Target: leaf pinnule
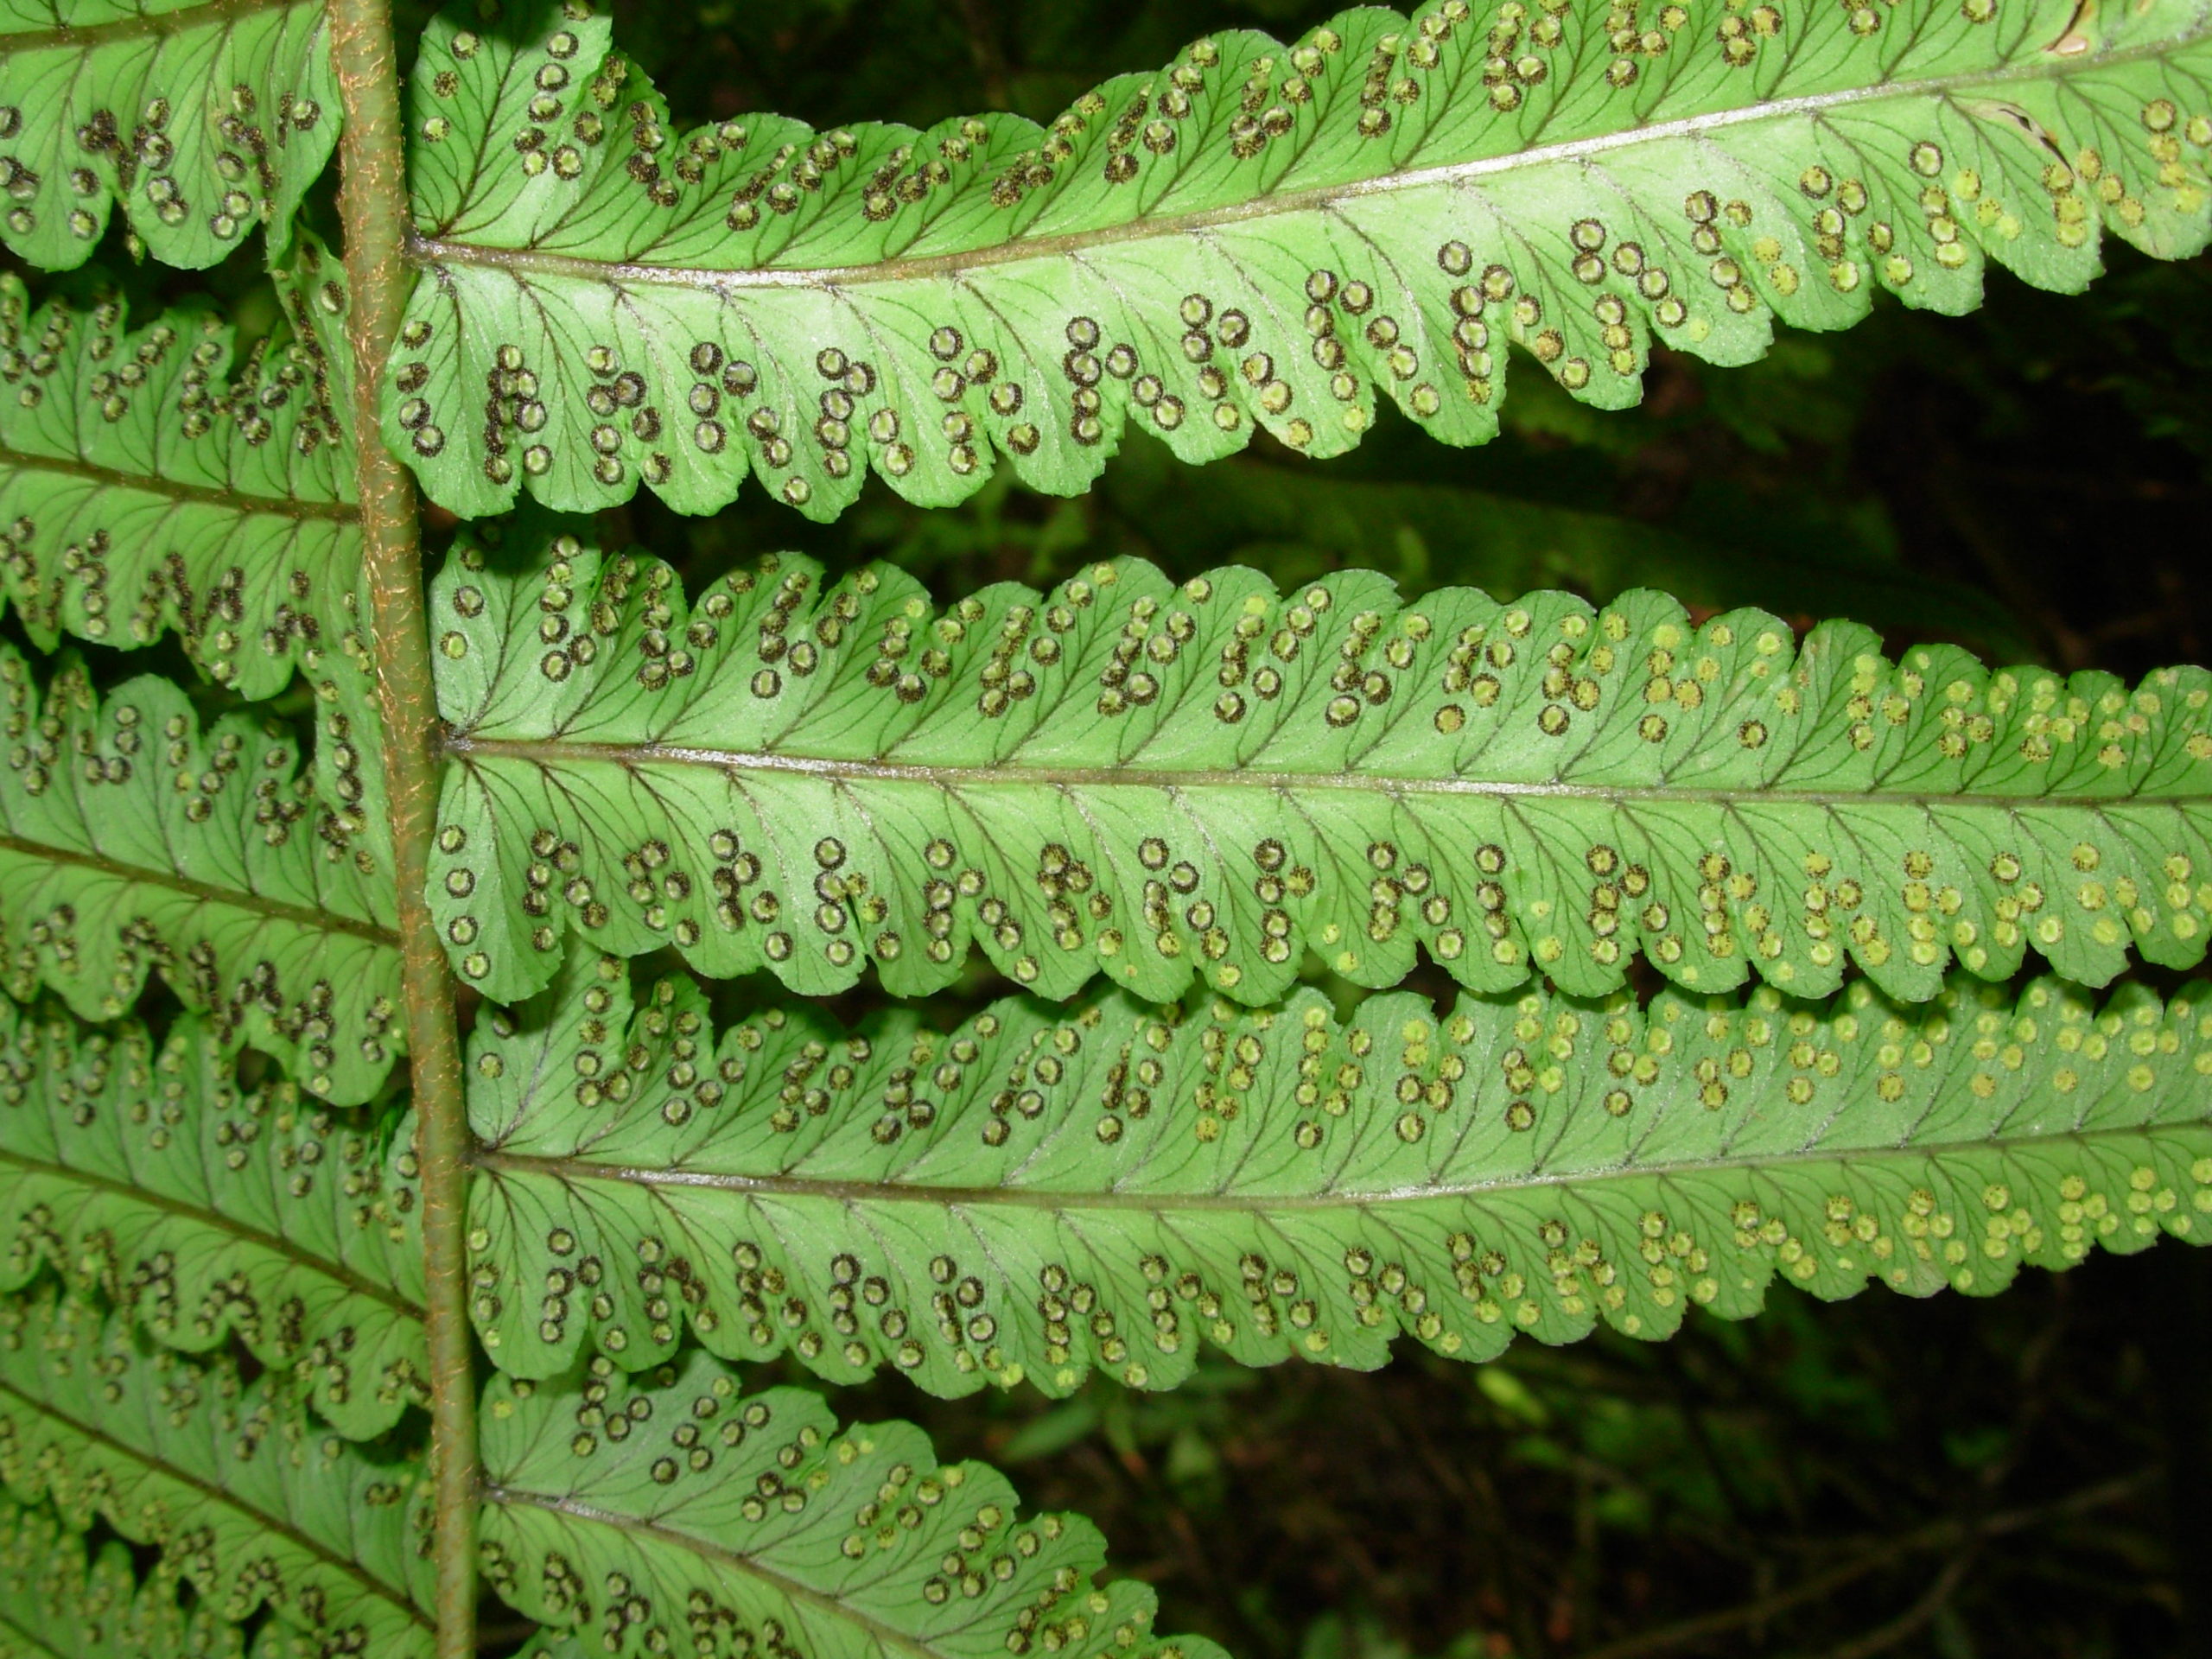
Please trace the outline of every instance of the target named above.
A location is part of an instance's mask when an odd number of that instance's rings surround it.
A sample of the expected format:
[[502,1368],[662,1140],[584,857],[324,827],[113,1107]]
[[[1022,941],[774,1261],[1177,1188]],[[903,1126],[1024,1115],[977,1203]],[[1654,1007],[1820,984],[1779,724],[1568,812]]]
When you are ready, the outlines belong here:
[[12,8],[0,24],[0,178],[10,204],[0,214],[0,244],[37,268],[71,270],[90,257],[118,207],[135,253],[196,270],[219,264],[263,228],[274,257],[288,248],[304,198],[333,153],[340,114],[321,0],[52,0]]

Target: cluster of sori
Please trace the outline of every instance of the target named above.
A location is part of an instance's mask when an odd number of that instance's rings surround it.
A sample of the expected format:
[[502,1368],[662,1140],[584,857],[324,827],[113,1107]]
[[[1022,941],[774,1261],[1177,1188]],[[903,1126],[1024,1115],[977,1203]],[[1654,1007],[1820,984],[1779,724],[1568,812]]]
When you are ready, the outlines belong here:
[[[404,92],[383,0],[54,0],[0,21],[0,242],[47,272],[110,251],[188,270],[258,259],[270,307],[129,308],[97,283],[0,279],[0,1651],[63,1656],[728,1655],[766,1659],[1206,1659],[1210,1642],[1156,1636],[1149,1590],[1102,1576],[1103,1541],[899,1424],[840,1427],[815,1392],[745,1375],[778,1357],[832,1384],[898,1371],[927,1391],[1177,1386],[1203,1356],[1376,1368],[1400,1338],[1452,1357],[1757,1313],[1777,1275],[1816,1294],[2000,1290],[2020,1270],[2212,1232],[2212,994],[2129,979],[2131,961],[2190,969],[2212,940],[2212,673],[2069,676],[1659,597],[1400,591],[1357,570],[1306,584],[1087,557],[1057,582],[931,599],[908,572],[767,553],[709,583],[598,536],[592,514],[645,490],[700,514],[753,487],[819,522],[878,485],[922,507],[960,504],[997,474],[1065,496],[1143,434],[1188,463],[1268,442],[1325,458],[1397,412],[1450,443],[1495,433],[1509,357],[1598,407],[1631,404],[1656,345],[1737,364],[1787,325],[1841,327],[1885,292],[1937,311],[1971,308],[1991,261],[2049,289],[2080,288],[2109,236],[2163,257],[2198,251],[2212,226],[2212,20],[2195,0],[2076,10],[2069,0],[1522,0],[1351,12],[1291,44],[1227,32],[1084,95],[1048,126],[1009,116],[819,130],[771,115],[683,128],[582,0],[467,0],[429,25]],[[810,1003],[868,980],[882,1007],[851,1026]],[[461,527],[427,557],[416,489]],[[704,982],[750,976],[750,1010]]]

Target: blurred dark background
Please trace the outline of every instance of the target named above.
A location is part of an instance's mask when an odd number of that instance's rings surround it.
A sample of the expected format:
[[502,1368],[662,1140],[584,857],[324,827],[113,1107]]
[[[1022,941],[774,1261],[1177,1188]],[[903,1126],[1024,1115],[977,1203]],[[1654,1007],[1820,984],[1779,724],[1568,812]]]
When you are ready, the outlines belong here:
[[[1604,1336],[1568,1351],[1523,1346],[1483,1369],[1405,1351],[1381,1375],[1208,1366],[1181,1392],[1154,1398],[1099,1384],[1062,1403],[1025,1391],[947,1404],[887,1382],[839,1400],[846,1415],[908,1415],[932,1431],[943,1455],[996,1460],[1036,1504],[1082,1510],[1112,1541],[1115,1568],[1159,1586],[1164,1629],[1205,1631],[1245,1659],[1625,1659],[1658,1654],[2055,1659],[2212,1655],[2212,1261],[2171,1245],[2053,1277],[2030,1273],[2002,1300],[1909,1301],[1878,1291],[1828,1307],[1779,1287],[1766,1318],[1735,1327],[1700,1316],[1662,1347]],[[1005,577],[1048,583],[1091,557],[1136,552],[1180,575],[1234,561],[1293,582],[1347,564],[1384,569],[1404,586],[1567,587],[1600,600],[1637,584],[1669,588],[1700,612],[1760,605],[1802,628],[1821,615],[1852,615],[1903,644],[1955,639],[1991,657],[2124,673],[2211,656],[2212,260],[2158,266],[2118,246],[2089,296],[2044,296],[1993,272],[1983,310],[1956,320],[1888,304],[1847,336],[1784,335],[1761,365],[1723,372],[1662,352],[1637,411],[1601,415],[1573,404],[1526,359],[1515,363],[1498,442],[1454,452],[1387,416],[1355,456],[1317,465],[1260,441],[1240,460],[1192,472],[1135,436],[1091,494],[1059,501],[995,483],[961,511],[923,514],[876,486],[836,525],[813,526],[753,492],[714,520],[682,519],[643,495],[601,525],[703,578],[771,549],[799,548],[838,566],[893,558],[948,594]],[[1161,63],[1196,33],[1242,26],[1294,34],[1327,14],[1302,0],[620,0],[615,38],[651,71],[684,122],[772,107],[823,124],[1011,108],[1045,120],[1105,74]],[[207,282],[130,267],[118,245],[104,278],[32,278],[40,296],[117,278],[141,308]],[[252,329],[274,314],[244,265],[214,279]],[[118,677],[162,666],[153,652],[101,658]],[[979,974],[946,1017],[999,990]]]

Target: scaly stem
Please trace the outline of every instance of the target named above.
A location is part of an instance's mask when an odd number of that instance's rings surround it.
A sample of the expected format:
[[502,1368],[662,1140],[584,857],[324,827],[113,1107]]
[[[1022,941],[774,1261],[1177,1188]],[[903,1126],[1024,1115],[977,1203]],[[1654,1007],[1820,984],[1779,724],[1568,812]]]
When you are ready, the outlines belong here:
[[417,1113],[436,1494],[435,1605],[438,1659],[473,1659],[475,1649],[477,1460],[473,1344],[466,1314],[465,1228],[468,1136],[451,979],[424,896],[439,786],[438,721],[429,650],[413,480],[379,438],[382,372],[393,348],[410,276],[402,256],[407,207],[397,60],[387,0],[332,0],[328,16],[344,113],[340,204],[352,307],[348,321],[361,522],[385,741],[412,1084]]

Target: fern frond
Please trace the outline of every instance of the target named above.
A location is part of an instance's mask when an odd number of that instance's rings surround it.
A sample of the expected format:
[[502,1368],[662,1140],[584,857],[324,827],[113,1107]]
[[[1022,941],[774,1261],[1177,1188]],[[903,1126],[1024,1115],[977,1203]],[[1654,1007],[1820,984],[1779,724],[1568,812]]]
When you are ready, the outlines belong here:
[[0,397],[0,575],[30,639],[48,652],[64,634],[130,652],[174,630],[212,681],[255,700],[279,693],[296,661],[321,675],[356,665],[361,531],[343,424],[343,374],[309,330],[309,308],[346,304],[340,268],[307,238],[280,288],[290,327],[237,364],[230,325],[211,313],[169,312],[134,330],[119,300],[78,308],[57,300],[34,311],[16,276],[0,276],[0,380],[14,395]]
[[678,130],[644,75],[610,50],[606,22],[543,0],[489,32],[457,10],[429,31],[413,85],[416,288],[387,410],[387,434],[439,502],[468,516],[504,510],[522,489],[550,506],[585,511],[627,499],[642,480],[685,512],[719,508],[749,474],[811,518],[835,517],[873,469],[912,501],[944,505],[972,493],[1002,457],[1034,488],[1078,492],[1132,426],[1196,462],[1235,452],[1261,429],[1305,455],[1339,454],[1371,425],[1381,394],[1447,442],[1478,443],[1494,434],[1509,342],[1523,346],[1576,397],[1608,408],[1634,404],[1655,342],[1734,364],[1764,351],[1775,322],[1834,329],[1864,316],[1878,289],[1945,312],[1972,308],[1991,260],[2045,288],[2083,287],[2107,232],[2165,257],[2205,245],[2212,117],[2212,16],[2199,0],[2086,9],[2069,0],[1905,0],[1895,5],[1689,0],[1624,26],[1605,0],[1563,0],[1496,16],[1446,0],[1408,20],[1377,8],[1346,12],[1291,47],[1241,30],[1202,40],[1160,73],[1115,78],[1044,129],[1013,116],[820,131],[770,115]]
[[87,1554],[86,1542],[43,1508],[25,1507],[0,1496],[0,1659],[244,1659],[246,1649],[241,1628],[219,1618],[205,1601],[188,1608],[179,1603],[177,1573],[163,1563],[141,1583],[126,1548],[112,1541]]
[[196,269],[218,264],[264,224],[275,255],[285,251],[302,196],[321,173],[335,144],[340,110],[321,0],[17,0],[0,22],[0,244],[35,267],[73,270],[89,257],[118,202],[138,243],[165,264]]
[[289,728],[232,714],[202,733],[185,692],[166,679],[144,676],[96,697],[82,666],[65,658],[42,694],[24,657],[0,645],[0,709],[10,745],[0,776],[0,983],[26,1001],[44,983],[85,1020],[110,1020],[127,1014],[152,969],[231,1047],[247,1042],[283,1060],[307,1093],[335,1104],[359,1103],[378,1093],[404,1040],[390,891],[301,775]]
[[1042,1651],[1077,1659],[1220,1659],[1211,1643],[1153,1635],[1154,1592],[1136,1580],[1094,1581],[1105,1552],[1093,1527],[1077,1517],[1019,1518],[1014,1494],[1001,1475],[980,1465],[938,1465],[923,1433],[902,1422],[840,1429],[817,1395],[788,1389],[742,1396],[725,1367],[697,1354],[639,1380],[598,1362],[581,1387],[494,1379],[482,1410],[486,1502],[480,1523],[485,1580],[527,1615],[553,1627],[580,1626],[592,1651],[623,1656],[681,1651],[709,1659],[782,1647],[820,1659],[995,1659]]
[[1634,1336],[1670,1335],[1692,1302],[1731,1319],[1757,1313],[1775,1276],[1831,1299],[1878,1280],[1908,1294],[2002,1289],[2024,1264],[2062,1269],[2097,1245],[2133,1252],[2161,1236],[2212,1239],[2212,999],[2198,986],[2166,1002],[2132,984],[2105,1002],[2051,979],[2015,993],[1959,979],[1926,1005],[1889,1003],[1860,982],[1833,1005],[1792,1003],[1764,987],[1740,999],[1463,998],[1444,1015],[1409,993],[1371,997],[1341,1020],[1313,989],[1258,1014],[1217,1002],[1185,1015],[1111,995],[1069,1011],[1010,999],[945,1034],[902,1010],[855,1033],[779,1007],[715,1035],[698,987],[670,979],[633,1010],[624,963],[582,954],[547,998],[477,1027],[471,1116],[486,1146],[472,1202],[474,1314],[487,1351],[510,1373],[555,1375],[588,1346],[634,1370],[667,1358],[686,1323],[711,1351],[734,1360],[790,1353],[841,1383],[890,1364],[940,1395],[1024,1379],[1060,1394],[1095,1367],[1137,1387],[1173,1387],[1210,1342],[1247,1364],[1299,1357],[1370,1370],[1402,1332],[1449,1357],[1489,1359],[1521,1331],[1553,1343],[1580,1339],[1600,1321]]
[[1255,572],[1224,569],[1178,587],[1138,561],[1100,565],[1048,594],[997,585],[935,616],[911,577],[873,568],[824,590],[817,566],[794,558],[723,580],[688,606],[668,567],[560,540],[537,574],[514,575],[467,551],[435,583],[431,631],[442,637],[441,702],[454,733],[431,895],[461,974],[503,1001],[534,993],[556,972],[565,933],[625,956],[670,946],[710,977],[766,969],[808,995],[844,988],[872,963],[894,994],[933,991],[959,973],[971,941],[1024,987],[1065,997],[1097,971],[1151,1001],[1173,1001],[1193,979],[1255,1005],[1282,995],[1307,950],[1359,985],[1395,985],[1424,951],[1471,990],[1505,991],[1538,972],[1577,995],[1615,988],[1638,949],[1679,985],[1712,993],[1758,976],[1798,996],[1833,992],[1850,957],[1895,996],[1932,996],[1951,957],[1988,979],[2013,974],[2031,945],[2069,979],[2102,985],[2139,950],[2175,967],[2202,959],[2212,909],[2212,674],[2164,670],[2133,693],[2112,676],[1986,669],[1955,647],[1917,647],[1892,664],[1865,628],[1824,623],[1799,645],[1772,616],[1739,610],[1694,626],[1671,600],[1636,592],[1602,609],[1555,592],[1504,605],[1465,588],[1402,603],[1382,576],[1350,572],[1283,599]]
[[119,300],[78,308],[59,300],[32,310],[20,279],[0,276],[0,578],[28,633],[45,651],[66,635],[124,650],[147,645],[173,629],[210,679],[253,700],[274,696],[298,663],[324,676],[365,653],[356,640],[360,541],[348,442],[342,423],[346,369],[324,354],[309,310],[344,303],[341,268],[308,237],[278,285],[290,326],[237,363],[232,326],[215,313],[168,312],[135,329]]
[[162,1343],[203,1352],[237,1335],[262,1364],[293,1375],[326,1420],[352,1439],[371,1438],[390,1428],[410,1403],[420,1403],[428,1373],[422,1332],[423,1271],[408,1122],[383,1133],[334,1117],[283,1079],[241,1089],[234,1059],[194,1014],[179,1020],[159,1046],[136,1021],[98,1032],[0,1000],[0,1226],[14,1241],[0,1262],[0,1291],[20,1290],[48,1264],[126,1309]]
[[107,1319],[77,1300],[12,1298],[0,1301],[0,1479],[21,1499],[49,1496],[65,1519],[81,1528],[97,1515],[132,1541],[156,1547],[225,1619],[241,1620],[265,1605],[277,1620],[320,1637],[320,1652],[406,1658],[429,1653],[428,1568],[415,1548],[422,1484],[410,1461],[372,1459],[359,1448],[313,1427],[296,1403],[264,1380],[246,1385],[226,1362],[203,1363],[141,1346],[124,1319]]
[[304,232],[272,277],[287,324],[237,361],[232,327],[214,313],[169,312],[134,330],[119,301],[76,308],[57,301],[32,311],[20,281],[0,276],[0,592],[39,649],[52,652],[65,635],[124,651],[149,645],[172,631],[207,677],[252,701],[276,696],[297,667],[316,692],[321,787],[359,843],[388,864],[375,702],[360,588],[361,541],[346,416],[352,369],[339,334],[346,304],[342,267]]

